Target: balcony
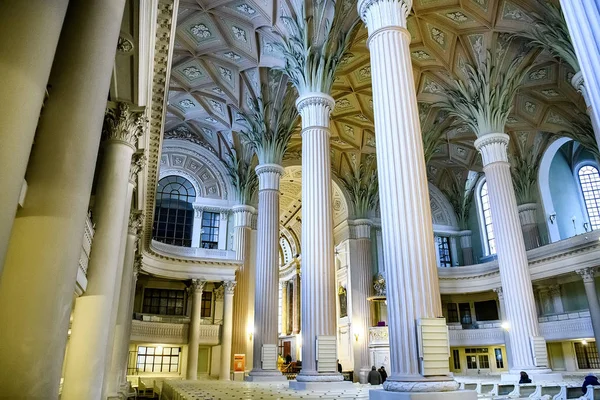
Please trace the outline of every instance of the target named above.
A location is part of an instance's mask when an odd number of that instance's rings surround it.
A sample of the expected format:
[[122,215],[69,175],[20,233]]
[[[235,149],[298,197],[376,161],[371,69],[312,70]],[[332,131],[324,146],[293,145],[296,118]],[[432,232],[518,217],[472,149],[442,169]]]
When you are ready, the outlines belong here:
[[172,245],[152,240],[151,245],[152,249],[159,254],[184,258],[195,259],[204,259],[227,260],[231,261],[236,260],[236,255],[235,251],[223,249],[209,249],[194,247],[185,247]]
[[548,341],[555,341],[588,338],[594,337],[594,335],[589,310],[576,312],[550,315],[539,317],[541,335]]
[[[130,340],[136,342],[162,343],[169,344],[188,344],[189,323],[185,322],[177,323],[133,320]],[[218,345],[220,341],[220,325],[208,324],[200,324],[199,344],[206,345]]]

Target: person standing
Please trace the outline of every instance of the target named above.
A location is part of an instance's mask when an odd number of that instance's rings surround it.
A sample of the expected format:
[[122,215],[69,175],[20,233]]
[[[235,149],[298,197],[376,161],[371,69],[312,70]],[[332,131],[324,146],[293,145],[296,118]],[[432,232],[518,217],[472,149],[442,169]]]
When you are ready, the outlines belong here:
[[380,373],[382,381],[382,384],[386,381],[387,377],[388,376],[384,366],[380,366],[382,367],[377,371]]
[[372,370],[369,373],[368,378],[367,380],[369,384],[374,385],[381,385],[382,383],[382,378],[381,374],[377,370],[375,366],[372,366]]

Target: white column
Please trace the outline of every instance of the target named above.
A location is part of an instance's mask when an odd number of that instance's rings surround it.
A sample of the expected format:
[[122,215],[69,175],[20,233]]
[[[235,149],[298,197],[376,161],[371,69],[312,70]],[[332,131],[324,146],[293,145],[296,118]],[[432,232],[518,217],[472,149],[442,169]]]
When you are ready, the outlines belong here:
[[[499,307],[500,317],[502,321],[506,321],[507,316],[506,315],[506,310],[505,306],[504,295],[502,287],[497,287],[492,290],[497,294],[498,298],[498,303]],[[513,362],[510,343],[510,337],[506,329],[503,328],[503,334],[506,351],[507,357],[507,364],[509,369],[512,369]]]
[[575,271],[583,279],[586,295],[588,302],[590,315],[592,323],[594,334],[596,347],[600,355],[600,305],[597,294],[595,280],[595,276],[596,268],[586,268]]
[[509,332],[511,347],[511,357],[514,370],[531,370],[536,368],[530,343],[530,339],[534,337],[540,337],[536,308],[529,270],[528,263],[517,207],[516,201],[507,154],[509,136],[503,133],[493,133],[482,136],[475,141],[475,146],[481,154],[488,187],[491,211],[494,224],[498,261],[505,301],[506,319],[510,325]]
[[472,240],[472,231],[468,230],[460,231],[458,235],[460,237],[460,241],[463,258],[463,265],[473,265],[474,263],[471,238]]
[[2,272],[6,252],[33,141],[41,110],[52,65],[68,3],[68,0],[34,1],[4,2],[0,15],[0,54],[6,55],[0,64],[0,74],[3,82],[0,94],[0,103],[2,107],[0,114],[0,135],[2,142],[0,149],[0,184],[2,188],[0,192],[0,277]]
[[203,210],[202,206],[194,205],[194,219],[192,233],[192,242],[191,247],[197,248],[201,246],[202,222]]
[[519,217],[526,250],[534,249],[540,246],[540,241],[537,223],[537,203],[528,203],[518,206],[518,213]]
[[371,235],[371,228],[372,224],[370,220],[362,219],[354,220],[354,233],[356,250],[355,255],[350,261],[350,265],[352,309],[352,341],[354,349],[354,370],[359,379],[360,383],[367,384],[367,376],[371,369],[368,346],[369,338],[369,329],[371,325],[370,309],[370,305],[367,299],[371,294],[372,274]]
[[284,336],[288,334],[288,293],[288,281],[280,281],[281,297],[281,327],[280,334]]
[[232,357],[231,353],[232,345],[233,308],[234,290],[236,283],[235,281],[227,281],[223,283],[224,293],[223,320],[221,340],[221,355],[219,380],[230,380],[231,361]]
[[304,309],[301,316],[302,330],[302,369],[297,378],[297,382],[316,381],[343,381],[343,376],[336,371],[318,374],[317,370],[316,357],[316,338],[321,335],[336,336],[335,309],[336,299],[332,207],[331,169],[329,139],[330,135],[330,113],[335,104],[334,99],[325,93],[309,93],[300,97],[296,103],[302,122],[302,254],[301,268],[304,281],[301,290],[301,301]]
[[127,232],[121,282],[117,308],[116,324],[112,348],[112,352],[111,363],[109,373],[105,381],[105,393],[109,395],[114,395],[126,383],[123,379],[122,372],[123,362],[126,358],[124,354],[128,353],[129,340],[128,331],[132,318],[131,290],[135,290],[132,284],[134,280],[134,263],[138,240],[143,222],[143,213],[136,212],[130,214]]
[[249,296],[250,280],[254,278],[251,274],[250,249],[250,242],[252,215],[255,210],[253,207],[242,205],[232,207],[234,222],[234,237],[233,244],[237,259],[243,261],[236,273],[236,282],[233,311],[233,331],[232,354],[245,354],[247,369],[252,349],[250,334],[253,329],[253,322],[249,318],[250,308],[254,306],[254,302],[248,303]]
[[[74,289],[102,126],[125,0],[115,0],[108,3],[103,0],[71,0],[63,25],[49,81],[52,86],[52,94],[47,100],[37,128],[34,149],[29,159],[27,170],[28,190],[25,207],[18,211],[14,221],[0,285],[0,321],[10,321],[10,329],[0,329],[0,372],[0,387],[5,398],[57,399]],[[48,33],[53,36],[58,28],[55,16],[48,16],[51,20]],[[32,6],[42,13],[55,2],[48,3],[38,10],[36,1]],[[41,46],[47,44],[45,38],[39,38]],[[30,89],[35,96],[41,90]],[[33,116],[17,114],[21,119]],[[23,296],[23,288],[27,288],[28,296]],[[21,88],[28,93],[29,84]],[[11,110],[3,107],[3,113]]]
[[197,380],[199,339],[201,320],[201,309],[202,293],[206,282],[196,279],[192,279],[192,283],[189,289],[188,298],[192,297],[192,305],[188,338],[188,349],[186,375],[187,380]]
[[573,79],[573,85],[578,89],[582,90],[594,128],[597,142],[600,143],[598,126],[600,126],[600,75],[597,68],[600,63],[600,10],[597,0],[560,0],[561,8],[566,20],[573,45],[580,65],[584,83],[577,83],[577,74]]
[[417,323],[419,319],[441,317],[442,311],[437,270],[433,231],[423,147],[410,53],[411,36],[406,27],[406,19],[413,2],[404,0],[358,0],[359,15],[365,23],[369,31],[368,45],[371,57],[375,128],[379,146],[377,156],[382,229],[383,251],[385,257],[391,369],[389,379],[383,384],[386,391],[444,391],[458,389],[458,384],[448,375],[429,377],[421,376],[418,350]]
[[298,267],[296,273],[293,279],[292,284],[293,292],[293,296],[292,303],[293,301],[292,316],[292,333],[296,335],[300,334],[301,328],[301,273]]
[[88,283],[85,293],[76,299],[69,348],[65,361],[64,383],[61,399],[66,400],[87,398],[92,399],[99,398],[102,391],[108,352],[114,298],[118,293],[120,279],[119,266],[123,260],[119,260],[123,222],[125,218],[125,205],[127,201],[130,165],[142,124],[139,114],[131,112],[126,104],[120,102],[117,110],[109,109],[105,132],[107,139],[105,143],[104,157],[98,178],[96,201],[93,213],[96,229],[87,273]]
[[228,213],[226,212],[221,212],[220,215],[219,233],[218,240],[218,248],[221,249],[226,249],[227,247],[227,237],[228,217]]
[[[278,369],[265,369],[261,357],[263,345],[278,345],[279,268],[278,246],[279,228],[279,187],[280,179],[284,172],[283,166],[272,164],[262,164],[255,167],[259,182],[256,262],[254,316],[253,368],[249,375],[249,380],[264,380],[269,379],[286,380]],[[269,365],[274,360],[268,360]]]

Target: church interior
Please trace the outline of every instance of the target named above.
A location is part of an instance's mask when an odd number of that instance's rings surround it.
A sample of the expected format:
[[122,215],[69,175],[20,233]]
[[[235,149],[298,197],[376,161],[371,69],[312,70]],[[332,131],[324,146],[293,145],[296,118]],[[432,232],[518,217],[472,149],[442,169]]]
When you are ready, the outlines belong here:
[[471,400],[496,397],[563,400],[600,397],[600,382],[587,379],[600,370],[600,147],[600,2],[592,0],[0,0],[0,165],[0,363],[0,399],[108,400],[141,398],[174,399],[364,399]]

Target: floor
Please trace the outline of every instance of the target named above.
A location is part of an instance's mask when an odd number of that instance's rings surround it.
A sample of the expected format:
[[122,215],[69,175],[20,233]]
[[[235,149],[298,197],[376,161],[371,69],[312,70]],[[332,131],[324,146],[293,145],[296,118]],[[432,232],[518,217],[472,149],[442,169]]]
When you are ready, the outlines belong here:
[[169,385],[176,393],[172,396],[168,396],[169,400],[244,400],[306,399],[369,399],[369,390],[382,388],[380,386],[353,384],[350,390],[304,391],[297,391],[289,389],[287,383],[262,383],[207,381],[171,381],[163,383],[163,394],[167,394]]

